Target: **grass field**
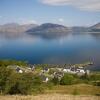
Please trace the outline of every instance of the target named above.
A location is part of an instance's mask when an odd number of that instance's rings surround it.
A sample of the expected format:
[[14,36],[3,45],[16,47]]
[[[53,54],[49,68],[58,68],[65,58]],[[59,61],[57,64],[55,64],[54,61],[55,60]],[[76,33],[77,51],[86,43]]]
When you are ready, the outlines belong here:
[[58,85],[53,87],[52,89],[48,90],[46,90],[43,94],[33,95],[24,96],[20,95],[15,95],[11,96],[11,95],[0,96],[0,100],[100,100],[100,89],[99,85],[98,87],[96,86],[84,84],[79,84],[75,85],[63,86]]
[[45,95],[44,93],[43,95],[31,96],[17,96],[19,95],[11,96],[0,96],[0,100],[100,100],[100,97],[96,96],[92,96],[80,95],[76,96],[72,95],[67,95],[63,94],[65,95],[61,94],[47,94]]
[[68,94],[77,95],[100,95],[100,86],[96,86],[85,84],[79,84],[75,85],[69,85],[63,86],[59,85],[55,86],[50,90],[49,90],[44,91],[48,94],[53,93]]

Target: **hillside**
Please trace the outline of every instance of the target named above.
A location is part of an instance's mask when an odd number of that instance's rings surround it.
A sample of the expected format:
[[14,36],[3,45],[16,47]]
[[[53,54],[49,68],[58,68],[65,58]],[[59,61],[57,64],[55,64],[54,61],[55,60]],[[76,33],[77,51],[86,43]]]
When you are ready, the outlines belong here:
[[37,35],[43,37],[49,38],[54,37],[64,36],[68,34],[69,33],[78,33],[87,32],[91,33],[96,32],[100,32],[100,23],[98,23],[92,26],[88,27],[83,27],[77,26],[71,27],[67,27],[63,25],[56,24],[50,23],[45,23],[41,25],[31,24],[26,24],[20,25],[16,23],[7,23],[9,24],[0,25],[0,36],[1,34],[4,35],[8,35],[12,36],[21,35],[18,33],[25,33],[33,35]]
[[30,29],[26,32],[33,35],[39,35],[45,37],[52,37],[61,36],[65,35],[71,31],[70,28],[67,27],[62,25],[49,23],[44,23],[46,24],[43,24],[35,28]]
[[21,33],[25,32],[25,31],[37,26],[36,24],[28,24],[20,25],[16,23],[7,23],[9,24],[0,25],[0,33]]
[[66,33],[70,30],[68,28],[62,25],[55,24],[47,23],[45,24],[43,24],[35,28],[33,28],[27,31],[27,32],[34,33]]
[[96,32],[100,32],[100,23],[98,23],[90,27],[91,31]]
[[71,28],[71,29],[73,33],[78,32],[78,33],[85,32],[89,31],[89,29],[90,28],[86,27],[75,26]]

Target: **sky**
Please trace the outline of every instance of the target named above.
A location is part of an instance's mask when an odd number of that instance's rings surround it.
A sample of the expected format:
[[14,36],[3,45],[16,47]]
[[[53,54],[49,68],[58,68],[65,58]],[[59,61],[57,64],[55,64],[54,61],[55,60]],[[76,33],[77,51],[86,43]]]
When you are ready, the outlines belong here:
[[62,24],[68,26],[90,26],[95,24],[99,22],[100,22],[100,0],[0,0],[0,24],[13,23],[25,24],[29,24],[33,23],[36,24],[49,23],[53,23]]

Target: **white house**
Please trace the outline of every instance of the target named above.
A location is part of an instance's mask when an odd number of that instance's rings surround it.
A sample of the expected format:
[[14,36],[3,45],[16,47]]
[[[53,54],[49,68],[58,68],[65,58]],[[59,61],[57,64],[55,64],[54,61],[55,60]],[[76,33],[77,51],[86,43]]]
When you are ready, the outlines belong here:
[[49,78],[43,75],[41,75],[42,81],[46,83],[49,81]]
[[[65,68],[64,67],[63,72],[67,73],[76,74],[80,74],[78,73],[82,74],[85,74],[86,73],[85,69],[82,67],[76,68],[78,67],[73,67],[71,68],[70,66],[69,68]],[[87,72],[88,74],[89,72],[90,71]]]
[[85,72],[85,70],[83,69],[77,69],[78,70],[75,72],[79,72],[84,74]]
[[47,78],[46,76],[45,82],[48,82],[49,80],[48,76]]
[[28,68],[30,70],[34,71],[35,67],[35,66],[30,64]]
[[63,69],[63,72],[71,72],[71,71],[70,67],[69,69]]
[[18,66],[16,69],[16,71],[19,73],[23,73],[23,69],[22,71]]
[[62,68],[57,68],[58,71],[62,71]]
[[44,72],[49,72],[51,70],[49,68],[45,68],[41,71]]
[[89,75],[90,74],[90,70],[86,70],[86,74]]
[[23,72],[20,68],[19,73],[23,73]]

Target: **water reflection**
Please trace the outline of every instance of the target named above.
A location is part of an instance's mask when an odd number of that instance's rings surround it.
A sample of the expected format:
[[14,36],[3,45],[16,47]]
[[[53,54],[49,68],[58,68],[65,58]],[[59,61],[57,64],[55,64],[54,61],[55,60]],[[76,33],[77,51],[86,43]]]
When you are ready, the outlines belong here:
[[100,56],[100,39],[98,35],[97,38],[95,38],[95,35],[91,34],[67,34],[69,35],[53,38],[46,38],[34,35],[30,35],[23,33],[23,35],[14,35],[10,37],[11,36],[5,35],[0,35],[0,59],[10,59],[25,60],[30,62],[31,63],[36,63],[34,64],[41,63],[47,63],[56,64],[73,63],[81,63],[89,61],[92,61],[96,64],[91,68],[94,69],[99,69],[100,71],[100,60],[99,62]]
[[99,40],[100,40],[100,33],[95,33],[91,34],[93,37]]

